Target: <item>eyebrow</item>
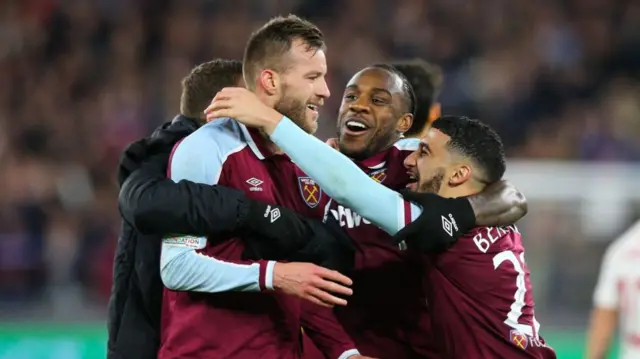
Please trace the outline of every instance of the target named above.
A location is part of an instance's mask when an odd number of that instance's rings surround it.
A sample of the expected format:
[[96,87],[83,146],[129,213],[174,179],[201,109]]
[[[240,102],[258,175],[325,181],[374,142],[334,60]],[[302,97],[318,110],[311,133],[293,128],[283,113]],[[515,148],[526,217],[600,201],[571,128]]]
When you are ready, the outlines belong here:
[[[391,92],[385,89],[381,88],[374,88],[373,87],[372,92],[382,92],[388,95],[388,96],[392,96]],[[349,85],[344,89],[347,90],[359,90],[357,85]]]

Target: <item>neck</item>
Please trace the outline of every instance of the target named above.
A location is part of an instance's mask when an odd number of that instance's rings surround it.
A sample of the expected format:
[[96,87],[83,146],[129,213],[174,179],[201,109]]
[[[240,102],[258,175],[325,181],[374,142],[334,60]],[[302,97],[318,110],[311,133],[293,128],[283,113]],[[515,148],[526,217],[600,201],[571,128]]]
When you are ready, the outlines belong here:
[[[253,92],[255,93],[257,98],[262,102],[273,109],[275,106],[274,100],[272,96],[270,96],[264,92],[261,88],[256,88]],[[269,148],[268,149],[274,153],[280,154],[284,152],[274,143],[270,139],[268,135],[261,130],[260,134],[265,141],[265,145]]]
[[403,138],[403,134],[397,134],[395,135],[390,137],[388,142],[383,146],[382,146],[377,150],[372,153],[372,155],[374,155],[387,150],[393,146],[396,142]]
[[265,144],[269,150],[273,152],[273,153],[280,154],[284,153],[275,143],[271,141],[268,135],[261,130],[260,129],[260,134],[263,138],[265,140]]

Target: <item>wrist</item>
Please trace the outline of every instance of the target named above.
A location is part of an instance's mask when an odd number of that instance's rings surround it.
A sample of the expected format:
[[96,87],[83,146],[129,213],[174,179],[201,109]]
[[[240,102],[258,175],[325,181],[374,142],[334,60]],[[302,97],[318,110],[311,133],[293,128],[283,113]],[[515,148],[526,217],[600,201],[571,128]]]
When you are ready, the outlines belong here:
[[276,263],[275,261],[260,261],[259,278],[259,285],[261,290],[274,290],[274,270]]
[[451,199],[452,206],[450,208],[458,222],[460,232],[464,233],[476,226],[476,216],[471,202],[468,197],[460,197]]
[[280,290],[282,289],[282,285],[283,277],[281,273],[281,271],[283,263],[277,262],[272,262],[274,263],[272,267],[272,281],[271,286],[273,290]]
[[263,124],[262,129],[267,135],[271,136],[280,122],[285,116],[284,116],[280,113],[274,109],[270,109],[272,110],[266,115],[264,121],[264,126]]

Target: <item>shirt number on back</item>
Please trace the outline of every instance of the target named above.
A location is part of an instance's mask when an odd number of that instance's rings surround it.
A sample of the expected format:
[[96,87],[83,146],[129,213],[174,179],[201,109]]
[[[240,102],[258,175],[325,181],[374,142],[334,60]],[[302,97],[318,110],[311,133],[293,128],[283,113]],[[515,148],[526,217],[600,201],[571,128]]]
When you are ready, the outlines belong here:
[[526,287],[525,278],[525,273],[523,269],[524,263],[524,253],[521,254],[519,259],[510,249],[497,254],[493,258],[494,269],[498,269],[501,264],[506,261],[511,263],[517,273],[516,282],[517,289],[514,296],[514,302],[510,305],[510,310],[504,323],[510,327],[526,335],[537,338],[537,334],[540,326],[534,316],[533,321],[536,330],[531,325],[521,324],[518,322],[522,313],[522,309],[525,304]]

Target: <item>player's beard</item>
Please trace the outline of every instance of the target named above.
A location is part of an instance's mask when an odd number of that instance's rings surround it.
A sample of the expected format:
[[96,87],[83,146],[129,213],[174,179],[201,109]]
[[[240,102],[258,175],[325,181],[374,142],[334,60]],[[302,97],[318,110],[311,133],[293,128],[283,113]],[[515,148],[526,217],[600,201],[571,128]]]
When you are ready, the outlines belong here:
[[290,119],[306,132],[312,135],[316,130],[316,126],[311,121],[307,121],[306,112],[307,107],[306,102],[303,102],[291,96],[288,96],[288,91],[286,86],[283,87],[283,95],[281,99],[273,108]]
[[443,181],[445,173],[445,169],[441,167],[437,169],[435,174],[430,179],[419,185],[418,192],[425,193],[431,193],[438,194],[442,186]]

